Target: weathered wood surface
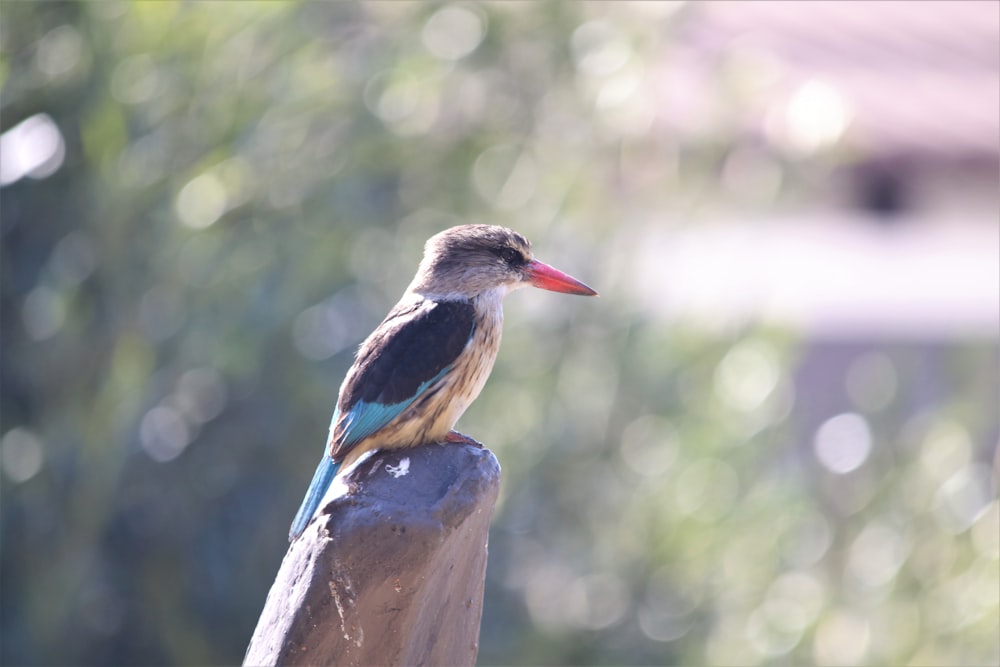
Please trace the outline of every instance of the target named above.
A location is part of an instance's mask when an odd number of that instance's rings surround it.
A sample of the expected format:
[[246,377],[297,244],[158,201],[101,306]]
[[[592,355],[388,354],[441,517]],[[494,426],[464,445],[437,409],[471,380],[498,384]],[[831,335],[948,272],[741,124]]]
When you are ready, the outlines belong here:
[[500,467],[491,451],[468,445],[434,444],[400,451],[377,452],[345,476],[349,491],[324,504],[302,536],[291,544],[273,584],[244,659],[244,665],[474,665],[477,655],[490,520],[499,490]]

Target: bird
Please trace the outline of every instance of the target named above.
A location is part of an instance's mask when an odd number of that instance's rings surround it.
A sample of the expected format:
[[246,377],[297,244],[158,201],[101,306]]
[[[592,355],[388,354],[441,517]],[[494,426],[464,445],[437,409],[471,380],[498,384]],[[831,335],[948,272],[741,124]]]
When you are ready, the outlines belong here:
[[497,225],[469,224],[447,228],[428,239],[415,277],[387,316],[361,344],[339,390],[324,453],[290,529],[288,541],[293,542],[305,530],[335,477],[370,450],[407,448],[437,442],[480,445],[475,439],[453,430],[456,422],[480,393],[492,369],[500,344],[503,315],[502,300],[507,293],[526,286],[574,295],[597,296],[597,292],[584,283],[534,258],[529,240],[513,230]]

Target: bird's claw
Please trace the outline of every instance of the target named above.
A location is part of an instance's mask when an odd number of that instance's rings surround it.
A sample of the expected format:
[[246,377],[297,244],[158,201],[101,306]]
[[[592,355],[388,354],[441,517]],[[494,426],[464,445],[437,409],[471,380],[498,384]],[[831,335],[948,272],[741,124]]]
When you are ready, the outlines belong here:
[[453,430],[445,436],[445,442],[452,444],[462,444],[474,446],[481,448],[485,448],[483,444],[471,437]]

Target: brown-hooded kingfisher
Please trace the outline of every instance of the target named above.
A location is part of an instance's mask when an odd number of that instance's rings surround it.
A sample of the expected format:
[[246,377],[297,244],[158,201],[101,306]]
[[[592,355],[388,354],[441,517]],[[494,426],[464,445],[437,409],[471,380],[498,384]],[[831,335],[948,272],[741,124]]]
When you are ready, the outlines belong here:
[[548,290],[591,297],[598,293],[579,281],[533,258],[530,244],[522,235],[503,227],[488,225],[461,225],[441,232],[428,239],[417,273],[398,303],[362,344],[342,384],[330,428],[326,450],[289,532],[290,541],[298,537],[309,523],[335,476],[369,450],[403,448],[441,441],[478,444],[475,440],[453,430],[455,423],[481,391],[493,366],[501,340],[503,297],[510,291],[529,285]]

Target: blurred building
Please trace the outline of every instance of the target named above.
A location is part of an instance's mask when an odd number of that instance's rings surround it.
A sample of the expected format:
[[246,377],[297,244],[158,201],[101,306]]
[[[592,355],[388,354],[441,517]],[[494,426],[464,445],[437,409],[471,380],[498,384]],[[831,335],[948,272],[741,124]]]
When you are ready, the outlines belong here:
[[[736,220],[730,210],[708,224],[684,227],[666,243],[650,248],[651,263],[673,273],[664,281],[680,290],[665,304],[686,316],[727,319],[746,317],[808,330],[822,339],[995,337],[1000,329],[1000,269],[997,213],[1000,208],[1000,5],[977,2],[920,3],[919,9],[897,2],[866,3],[862,13],[850,2],[768,2],[696,5],[658,71],[661,131],[690,137],[731,130],[736,137],[720,168],[720,180],[729,191],[751,190],[763,202],[786,181],[802,180],[810,196],[792,206],[771,206],[762,212],[748,205]],[[722,70],[730,96],[703,86],[706,70]],[[748,217],[762,218],[761,224],[745,226]]]

